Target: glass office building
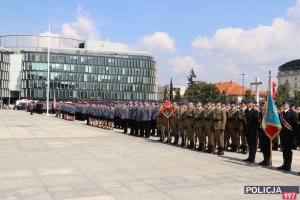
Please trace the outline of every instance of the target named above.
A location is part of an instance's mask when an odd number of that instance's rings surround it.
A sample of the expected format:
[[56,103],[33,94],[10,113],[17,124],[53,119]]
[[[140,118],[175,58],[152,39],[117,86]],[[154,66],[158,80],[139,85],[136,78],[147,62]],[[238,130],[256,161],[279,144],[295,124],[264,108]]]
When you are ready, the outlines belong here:
[[[141,100],[156,100],[157,96],[156,87],[156,63],[153,56],[146,52],[139,52],[124,50],[124,46],[114,43],[95,41],[79,41],[63,38],[51,37],[50,64],[50,88],[49,93],[50,99],[56,98],[62,100],[90,99],[107,100],[128,100],[132,99]],[[32,48],[23,48],[18,46],[16,54],[21,58],[16,57],[14,64],[20,63],[20,84],[13,84],[21,86],[16,90],[19,90],[22,98],[46,100],[48,59],[47,50],[47,37],[41,36],[32,36],[31,41],[35,41]],[[3,38],[0,44],[9,44],[11,49],[16,51],[16,47],[12,48],[11,39]],[[25,36],[13,36],[18,38],[19,43]]]
[[9,97],[9,67],[10,69],[9,62],[9,57],[10,53],[5,51],[4,49],[0,49],[0,99],[7,98]]

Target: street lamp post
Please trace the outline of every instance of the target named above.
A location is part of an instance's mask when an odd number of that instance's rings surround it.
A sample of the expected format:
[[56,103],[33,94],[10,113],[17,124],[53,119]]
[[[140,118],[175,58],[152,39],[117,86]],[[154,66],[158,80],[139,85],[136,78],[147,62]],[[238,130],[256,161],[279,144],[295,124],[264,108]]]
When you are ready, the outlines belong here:
[[244,97],[244,76],[247,74],[243,73],[239,75],[242,75],[242,97]]

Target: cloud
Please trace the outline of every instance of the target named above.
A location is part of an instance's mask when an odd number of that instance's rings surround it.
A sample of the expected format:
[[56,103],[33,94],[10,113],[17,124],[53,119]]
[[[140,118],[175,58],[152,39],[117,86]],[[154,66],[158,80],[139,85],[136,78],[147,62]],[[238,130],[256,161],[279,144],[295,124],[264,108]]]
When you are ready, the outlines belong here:
[[76,20],[72,22],[64,23],[62,27],[60,35],[63,37],[73,38],[77,39],[81,39],[86,40],[84,39],[96,40],[100,39],[100,32],[96,26],[95,22],[91,19],[88,13],[84,12],[82,8],[78,6]]
[[198,72],[202,72],[203,69],[201,65],[199,65],[193,57],[189,56],[181,57],[180,56],[176,57],[167,59],[167,63],[169,66],[172,72],[176,74],[180,74],[189,72],[191,68]]
[[259,25],[251,29],[247,29],[228,27],[219,29],[210,37],[200,35],[195,38],[192,43],[192,47],[195,49],[199,56],[208,62],[210,66],[226,66],[230,62],[232,66],[236,66],[235,70],[246,71],[246,73],[255,75],[267,72],[270,68],[273,72],[277,72],[277,67],[282,64],[290,60],[295,59],[300,57],[300,22],[300,0],[298,0],[294,6],[288,9],[286,18],[280,17],[274,19],[271,25]]
[[151,52],[155,54],[170,53],[174,53],[176,50],[175,40],[169,36],[169,34],[165,32],[156,32],[149,35],[146,35],[142,37],[138,40],[138,46],[141,48]]

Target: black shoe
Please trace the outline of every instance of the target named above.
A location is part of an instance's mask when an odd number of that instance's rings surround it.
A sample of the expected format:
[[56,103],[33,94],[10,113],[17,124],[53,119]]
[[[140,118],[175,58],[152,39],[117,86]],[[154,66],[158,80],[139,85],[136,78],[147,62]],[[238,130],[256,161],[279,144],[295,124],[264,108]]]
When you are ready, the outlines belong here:
[[217,154],[218,154],[218,156],[224,155],[224,151],[222,149],[220,150],[219,150]]
[[253,158],[249,157],[248,158],[243,160],[244,162],[248,162]]
[[269,161],[264,160],[260,162],[259,161],[259,165],[264,166],[269,166],[270,165]]
[[195,150],[199,151],[203,151],[204,148],[203,145],[201,145]]
[[276,168],[279,170],[283,170],[286,166],[286,164],[284,164],[281,166]]

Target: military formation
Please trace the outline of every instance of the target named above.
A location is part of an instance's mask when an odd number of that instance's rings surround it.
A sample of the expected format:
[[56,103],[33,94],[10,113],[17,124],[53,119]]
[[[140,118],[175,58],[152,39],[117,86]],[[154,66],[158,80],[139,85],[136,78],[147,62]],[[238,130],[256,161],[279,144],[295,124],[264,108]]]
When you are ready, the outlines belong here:
[[262,121],[266,107],[262,101],[257,107],[257,102],[251,99],[247,102],[242,102],[238,105],[233,101],[227,104],[219,102],[208,102],[204,105],[200,102],[195,104],[191,102],[184,104],[171,103],[173,111],[169,116],[165,115],[164,110],[163,102],[159,101],[154,102],[142,101],[116,102],[99,102],[81,103],[61,102],[56,104],[55,108],[57,117],[72,121],[77,120],[86,121],[87,125],[98,127],[111,130],[116,129],[122,129],[123,133],[135,136],[148,138],[151,136],[159,137],[159,141],[186,148],[218,155],[224,155],[224,151],[235,152],[248,155],[244,162],[255,163],[256,154],[258,147],[263,154],[264,158],[259,164],[263,166],[270,166],[270,149],[278,150],[280,140],[280,147],[283,153],[283,165],[277,168],[280,170],[290,171],[291,169],[293,151],[299,146],[299,130],[300,119],[299,108],[292,107],[290,101],[284,101],[282,107],[278,110],[282,127],[280,136],[274,139],[270,148],[270,139],[267,137],[262,128]]

